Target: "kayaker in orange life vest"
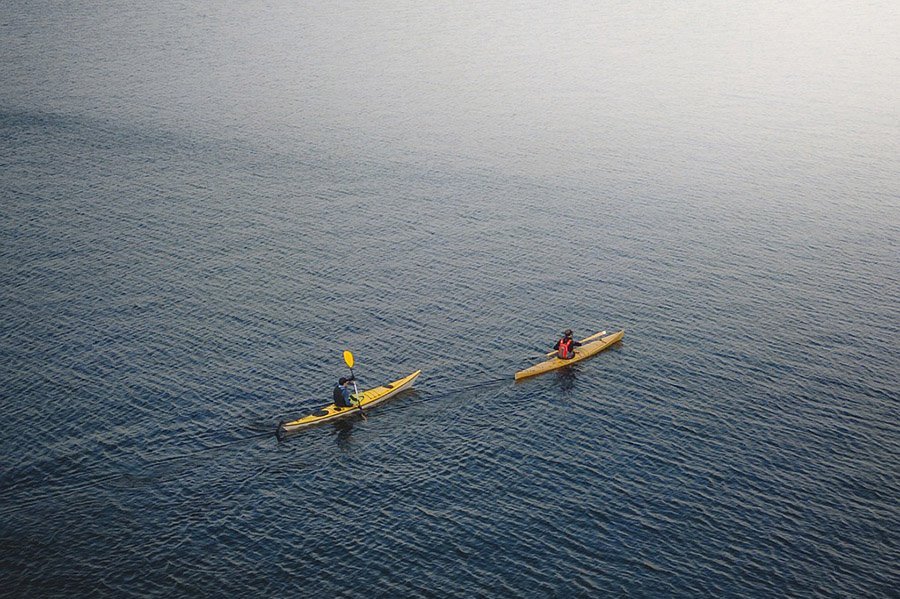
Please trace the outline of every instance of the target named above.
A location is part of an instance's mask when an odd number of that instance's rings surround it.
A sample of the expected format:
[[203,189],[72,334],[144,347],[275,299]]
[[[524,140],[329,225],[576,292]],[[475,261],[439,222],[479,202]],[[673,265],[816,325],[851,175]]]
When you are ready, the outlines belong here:
[[571,329],[567,329],[564,333],[564,337],[559,340],[553,348],[557,350],[557,354],[560,359],[571,359],[574,355],[574,347],[583,345],[580,342],[576,341],[572,338],[573,331]]

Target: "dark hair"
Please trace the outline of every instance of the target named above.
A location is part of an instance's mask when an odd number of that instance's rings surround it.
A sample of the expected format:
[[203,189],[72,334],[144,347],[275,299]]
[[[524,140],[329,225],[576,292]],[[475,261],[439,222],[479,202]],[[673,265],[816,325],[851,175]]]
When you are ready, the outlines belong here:
[[342,385],[343,385],[348,382],[348,379],[344,377],[341,377],[339,380],[339,384]]

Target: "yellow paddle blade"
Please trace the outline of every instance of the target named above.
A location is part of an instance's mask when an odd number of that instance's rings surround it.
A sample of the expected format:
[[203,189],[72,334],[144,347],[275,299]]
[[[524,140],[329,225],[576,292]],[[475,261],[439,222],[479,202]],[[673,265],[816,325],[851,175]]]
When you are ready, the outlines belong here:
[[352,368],[354,364],[354,357],[352,353],[348,350],[343,351],[343,357],[345,362],[349,368]]

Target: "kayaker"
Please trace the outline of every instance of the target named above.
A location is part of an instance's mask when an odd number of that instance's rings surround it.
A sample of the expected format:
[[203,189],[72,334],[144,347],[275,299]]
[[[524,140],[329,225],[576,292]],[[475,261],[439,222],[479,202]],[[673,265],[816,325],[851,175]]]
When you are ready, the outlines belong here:
[[339,408],[351,407],[352,405],[350,398],[351,396],[352,388],[351,383],[355,382],[355,377],[348,378],[344,377],[341,377],[333,390],[333,400],[335,405]]
[[571,359],[574,355],[574,347],[583,345],[579,342],[575,341],[572,337],[573,332],[570,328],[564,331],[564,336],[558,341],[554,347],[555,350],[557,350],[557,354],[560,359]]

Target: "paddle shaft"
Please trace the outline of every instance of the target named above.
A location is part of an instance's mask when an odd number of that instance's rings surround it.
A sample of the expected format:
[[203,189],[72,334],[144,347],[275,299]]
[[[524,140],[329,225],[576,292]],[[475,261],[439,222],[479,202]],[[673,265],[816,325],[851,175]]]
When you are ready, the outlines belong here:
[[[604,330],[581,340],[579,343],[583,344],[587,342],[591,341],[607,333],[608,332]],[[549,357],[557,353],[557,350],[545,353]]]
[[356,384],[355,378],[352,367],[349,367],[351,374],[351,378],[353,382],[354,390],[354,395],[356,396],[357,404],[359,410],[364,420],[367,420],[367,416],[364,411],[361,405],[361,398],[359,394],[358,388]]
[[355,381],[355,376],[353,372],[353,366],[355,362],[355,359],[351,351],[345,350],[343,353],[343,357],[346,364],[350,370],[351,376],[351,380],[353,381],[354,389],[354,394],[357,398],[357,406],[364,420],[368,419],[362,408],[361,402],[361,398],[359,395],[358,388]]

